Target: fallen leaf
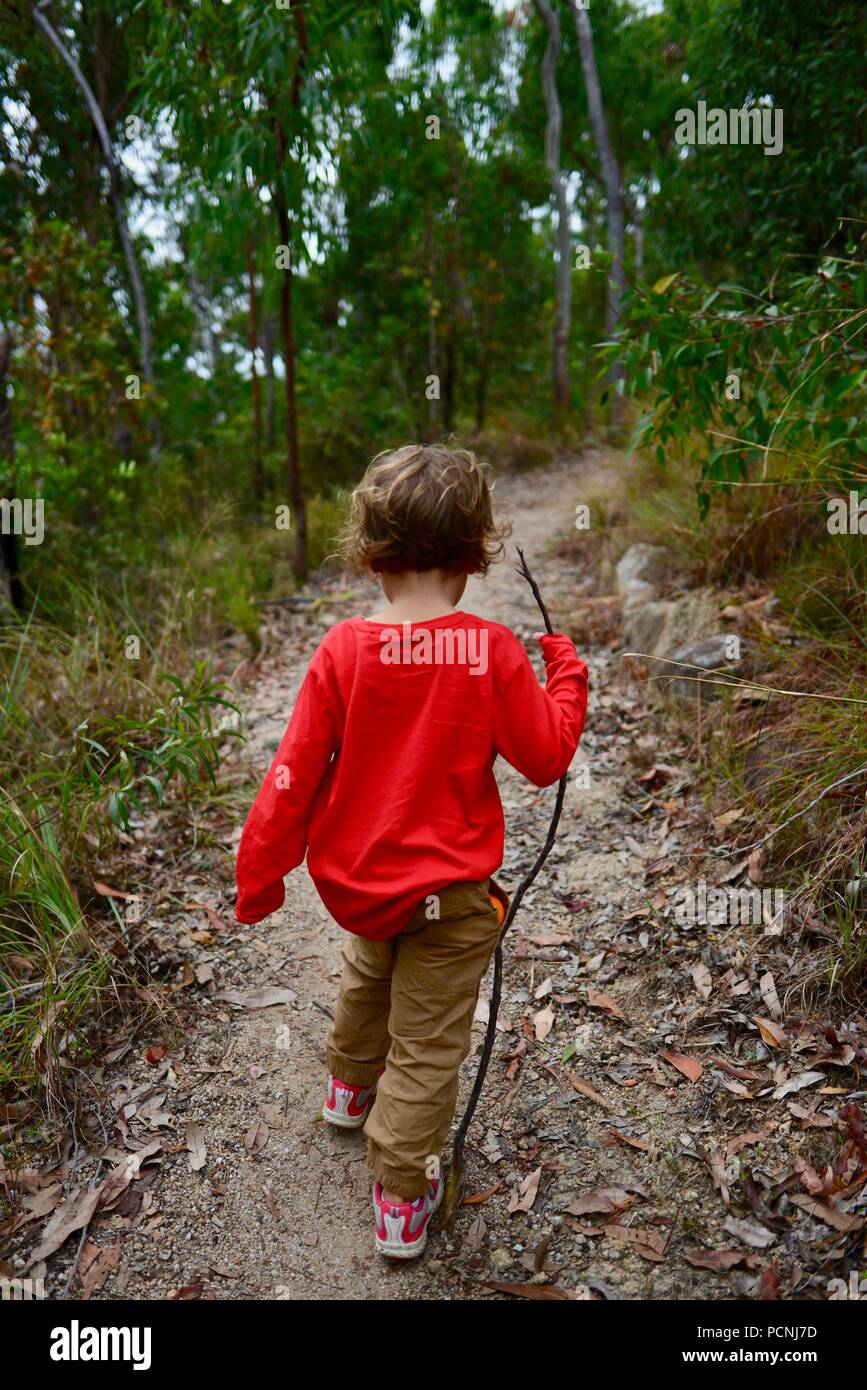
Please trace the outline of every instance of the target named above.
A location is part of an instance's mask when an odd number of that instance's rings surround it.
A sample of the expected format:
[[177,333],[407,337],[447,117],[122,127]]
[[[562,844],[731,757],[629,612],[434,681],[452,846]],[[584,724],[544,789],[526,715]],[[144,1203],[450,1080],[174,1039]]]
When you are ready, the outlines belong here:
[[825,1080],[823,1073],[816,1071],[805,1071],[790,1078],[777,1087],[773,1092],[773,1099],[782,1099],[788,1095]]
[[158,1138],[146,1144],[123,1159],[108,1175],[99,1189],[99,1205],[101,1210],[108,1210],[114,1205],[132,1181],[137,1178],[146,1160],[163,1151],[163,1141]]
[[462,1200],[462,1205],[477,1205],[486,1202],[503,1187],[502,1181],[480,1193],[467,1195]]
[[769,1135],[771,1129],[766,1129],[760,1132],[745,1132],[735,1136],[727,1142],[725,1149],[725,1156],[727,1160],[734,1156],[745,1148],[764,1141]]
[[588,1004],[592,1007],[601,1009],[611,1016],[628,1022],[626,1015],[618,1004],[608,995],[588,986],[587,993]]
[[782,1027],[771,1020],[755,1016],[753,1020],[759,1030],[761,1036],[766,1045],[772,1048],[783,1047],[789,1040],[788,1035]]
[[816,1111],[814,1107],[806,1108],[794,1102],[789,1102],[787,1108],[794,1117],[800,1119],[808,1128],[815,1127],[833,1127],[835,1123],[834,1117]]
[[203,1133],[199,1124],[194,1121],[188,1121],[186,1125],[185,1138],[186,1148],[189,1152],[189,1165],[192,1171],[198,1171],[203,1168],[207,1160],[207,1149]]
[[767,1079],[758,1073],[741,1068],[736,1067],[724,1059],[718,1058],[710,1058],[710,1063],[718,1067],[723,1070],[728,1074],[740,1080],[758,1082]]
[[603,1232],[608,1238],[629,1244],[636,1254],[652,1262],[660,1262],[665,1259],[667,1244],[667,1236],[662,1232],[647,1228],[625,1227],[612,1223],[604,1225]]
[[819,1176],[811,1165],[799,1153],[793,1160],[794,1170],[800,1178],[802,1185],[809,1194],[815,1197],[824,1193],[825,1189],[825,1182]]
[[487,1234],[488,1227],[482,1215],[478,1214],[473,1220],[466,1237],[466,1247],[469,1251],[474,1252],[480,1249]]
[[723,1085],[727,1090],[739,1099],[744,1099],[751,1100],[755,1099],[754,1093],[748,1090],[746,1086],[742,1083],[729,1080],[724,1080]]
[[570,1294],[551,1284],[513,1283],[502,1281],[484,1281],[486,1287],[511,1294],[515,1296],[531,1300],[569,1300]]
[[552,1030],[555,1019],[555,1014],[553,1005],[549,1005],[534,1015],[533,1021],[536,1039],[540,1042],[545,1040]]
[[57,1206],[63,1196],[63,1183],[56,1182],[48,1187],[40,1189],[26,1196],[18,1214],[13,1223],[3,1228],[4,1234],[8,1235],[14,1230],[32,1221],[41,1219],[49,1215]]
[[197,901],[191,901],[187,903],[188,909],[204,911],[216,932],[224,932],[227,930],[226,925],[214,909],[208,905]]
[[719,1272],[725,1271],[741,1263],[746,1257],[746,1252],[737,1249],[715,1250],[704,1250],[699,1249],[684,1252],[684,1258],[694,1267],[707,1269]]
[[287,988],[272,987],[247,995],[231,990],[218,992],[213,995],[214,1000],[234,1004],[247,1009],[256,1009],[269,1007],[277,1005],[294,1003],[298,997],[295,992]]
[[109,1246],[101,1247],[94,1242],[86,1241],[79,1260],[78,1271],[82,1299],[89,1299],[92,1293],[102,1289],[108,1277],[117,1266],[122,1250],[122,1242],[118,1241]]
[[624,1134],[617,1130],[608,1130],[608,1143],[620,1143],[625,1146],[632,1147],[648,1153],[654,1153],[654,1146],[648,1142],[632,1135]]
[[782,1016],[782,1008],[777,993],[772,972],[767,972],[759,979],[759,985],[763,1000],[768,1010],[776,1020],[780,1020]]
[[203,1293],[204,1285],[202,1281],[197,1281],[179,1289],[169,1297],[178,1301],[186,1301],[199,1299]]
[[244,1143],[245,1147],[252,1156],[261,1152],[267,1144],[270,1131],[264,1120],[257,1119],[250,1126],[245,1136]]
[[607,1109],[611,1108],[602,1095],[600,1095],[590,1083],[577,1076],[574,1072],[569,1071],[567,1074],[570,1083],[577,1092],[592,1100]]
[[661,1051],[659,1055],[684,1076],[693,1084],[699,1080],[704,1070],[702,1063],[695,1059],[688,1056],[667,1051]]
[[707,1000],[712,992],[713,984],[711,973],[707,965],[700,961],[693,970],[692,977],[697,990],[703,999]]
[[70,1235],[88,1225],[94,1214],[100,1199],[101,1186],[88,1187],[78,1187],[71,1192],[63,1203],[59,1205],[45,1227],[40,1241],[30,1258],[22,1268],[21,1273],[25,1273],[32,1265],[46,1258],[60,1248]]
[[758,1249],[766,1248],[775,1243],[778,1238],[777,1234],[760,1225],[755,1221],[748,1219],[739,1219],[729,1215],[724,1222],[724,1229],[745,1244]]
[[140,898],[138,894],[121,891],[113,888],[100,881],[93,881],[93,887],[100,895],[130,901],[136,901]]
[[637,1196],[630,1194],[624,1187],[610,1186],[585,1193],[573,1203],[563,1209],[564,1213],[578,1216],[593,1213],[613,1214],[636,1202]]
[[773,1263],[763,1269],[761,1274],[759,1298],[763,1301],[779,1300],[781,1296],[781,1279],[779,1271]]
[[792,1203],[837,1231],[846,1233],[861,1230],[864,1226],[864,1219],[853,1215],[846,1214],[818,1201],[813,1197],[803,1194],[793,1194],[790,1199]]
[[509,1214],[516,1212],[528,1212],[532,1207],[538,1193],[542,1170],[541,1166],[524,1177],[516,1191],[512,1193],[507,1209]]

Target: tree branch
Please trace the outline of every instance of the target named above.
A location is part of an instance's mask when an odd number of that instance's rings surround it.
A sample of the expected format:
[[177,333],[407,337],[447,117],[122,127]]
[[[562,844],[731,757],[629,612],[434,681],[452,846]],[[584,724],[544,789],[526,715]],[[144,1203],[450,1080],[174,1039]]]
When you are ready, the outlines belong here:
[[[545,862],[555,842],[568,780],[565,772],[559,782],[553,811],[545,841],[529,872],[519,885],[512,899],[497,940],[494,956],[494,972],[488,1022],[481,1058],[469,1100],[457,1130],[453,1146],[451,1167],[445,1195],[444,1213],[440,1224],[451,1227],[461,1200],[463,1185],[463,1161],[465,1140],[486,1076],[494,1045],[497,1020],[502,990],[503,942],[523,899]],[[529,585],[542,615],[548,634],[553,632],[549,614],[520,547],[516,549],[521,563],[516,568]]]

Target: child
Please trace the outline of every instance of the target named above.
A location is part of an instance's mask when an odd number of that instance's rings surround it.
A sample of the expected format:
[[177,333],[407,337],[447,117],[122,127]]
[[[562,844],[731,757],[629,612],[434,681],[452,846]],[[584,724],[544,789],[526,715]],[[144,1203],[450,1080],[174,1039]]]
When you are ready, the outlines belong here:
[[494,526],[488,482],[472,453],[414,444],[375,458],[354,495],[343,551],[359,567],[379,575],[386,602],[372,617],[347,619],[329,630],[310,663],[282,742],[246,821],[237,860],[237,920],[255,924],[284,903],[283,876],[304,860],[325,906],[346,932],[339,999],[327,1046],[326,1122],[345,1129],[364,1127],[372,1173],[376,1248],[392,1258],[413,1258],[424,1250],[429,1220],[443,1198],[439,1156],[454,1117],[460,1064],[469,1053],[474,1010],[508,900],[491,876],[503,861],[504,819],[493,768],[498,753],[539,788],[555,783],[570,765],[584,727],[588,672],[567,635],[538,634],[548,680],[543,689],[520,642],[509,629],[456,608],[470,573],[483,573],[503,549],[505,529]]

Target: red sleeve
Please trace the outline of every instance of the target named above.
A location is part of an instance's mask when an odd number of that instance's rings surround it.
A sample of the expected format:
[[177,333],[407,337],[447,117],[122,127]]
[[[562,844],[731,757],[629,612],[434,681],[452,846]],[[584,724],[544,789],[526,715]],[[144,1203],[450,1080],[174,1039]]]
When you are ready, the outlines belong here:
[[260,921],[283,905],[285,894],[283,876],[303,861],[307,850],[307,830],[315,797],[332,756],[340,744],[343,721],[342,709],[327,638],[314,655],[303,682],[289,722],[271,766],[254,801],[243,830],[236,861],[237,902],[236,918],[249,925]]
[[494,741],[497,751],[520,773],[540,788],[551,785],[563,775],[572,760],[583,731],[587,704],[588,668],[578,655],[571,639],[564,634],[545,634],[540,641],[546,666],[546,686],[541,686],[523,646],[514,636],[501,657],[499,675],[495,672],[494,697]]

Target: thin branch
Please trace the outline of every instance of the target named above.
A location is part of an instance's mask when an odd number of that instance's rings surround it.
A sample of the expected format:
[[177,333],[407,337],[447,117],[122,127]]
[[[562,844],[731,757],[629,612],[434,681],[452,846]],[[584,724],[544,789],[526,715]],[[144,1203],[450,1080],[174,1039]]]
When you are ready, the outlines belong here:
[[[559,780],[555,804],[544,844],[530,870],[518,887],[512,899],[497,940],[494,955],[494,972],[488,1022],[480,1062],[469,1100],[457,1130],[454,1142],[442,1225],[451,1225],[461,1200],[463,1181],[463,1160],[465,1140],[486,1076],[492,1053],[502,989],[503,949],[504,939],[527,891],[534,881],[546,860],[555,842],[568,780],[565,773]],[[554,632],[549,615],[536,583],[528,567],[522,550],[517,548],[520,563],[516,568],[529,585],[542,615],[548,633]]]

